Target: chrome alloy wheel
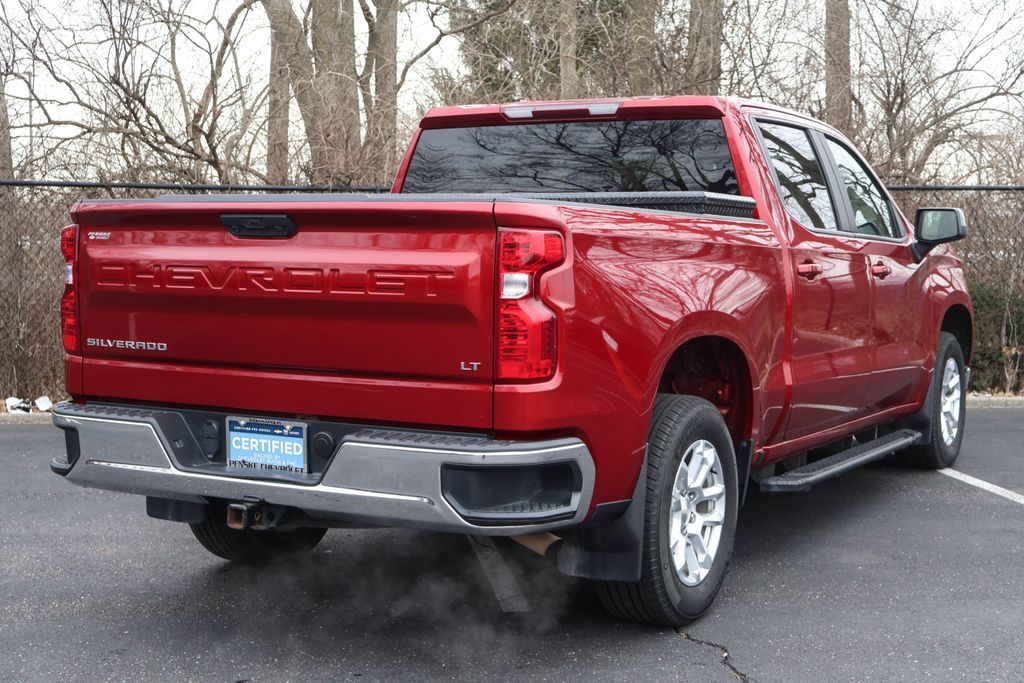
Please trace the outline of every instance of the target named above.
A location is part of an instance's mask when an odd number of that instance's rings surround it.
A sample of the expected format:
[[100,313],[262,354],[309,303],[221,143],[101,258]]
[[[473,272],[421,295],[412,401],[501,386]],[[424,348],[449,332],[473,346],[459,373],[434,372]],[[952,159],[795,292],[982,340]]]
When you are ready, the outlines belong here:
[[721,462],[717,450],[708,440],[698,440],[689,446],[680,462],[673,487],[669,521],[670,550],[674,569],[680,581],[687,586],[696,586],[710,573],[720,543],[726,508],[726,491]]
[[961,382],[959,368],[955,358],[948,358],[944,366],[940,397],[940,418],[941,432],[944,442],[948,446],[953,444],[957,437],[960,428],[961,406]]

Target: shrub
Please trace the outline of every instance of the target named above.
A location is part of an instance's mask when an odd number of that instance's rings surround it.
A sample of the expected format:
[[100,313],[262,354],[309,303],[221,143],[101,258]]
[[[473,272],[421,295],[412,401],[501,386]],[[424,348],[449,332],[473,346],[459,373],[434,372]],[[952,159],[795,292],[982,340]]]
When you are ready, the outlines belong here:
[[1018,368],[1022,360],[1018,339],[1024,332],[1024,295],[1002,291],[997,287],[983,282],[971,281],[970,288],[974,309],[974,350],[971,362],[972,369],[971,388],[977,391],[1014,392],[1020,388]]

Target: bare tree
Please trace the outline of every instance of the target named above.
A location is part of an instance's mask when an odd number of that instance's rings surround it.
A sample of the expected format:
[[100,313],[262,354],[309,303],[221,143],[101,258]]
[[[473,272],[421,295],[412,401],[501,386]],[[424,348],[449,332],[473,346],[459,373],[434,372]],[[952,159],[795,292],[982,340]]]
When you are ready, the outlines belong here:
[[12,151],[12,138],[11,127],[5,90],[5,77],[0,73],[0,179],[14,178],[14,165]]
[[271,30],[270,67],[268,85],[267,144],[267,176],[269,181],[275,183],[286,183],[289,175],[289,122],[290,82],[287,60],[277,32]]
[[724,31],[724,0],[691,0],[690,5],[685,77],[688,87],[688,94],[719,95],[722,73],[721,51]]
[[[371,12],[365,0],[360,0],[370,33],[366,66],[361,77],[364,92],[363,105],[367,115],[367,143],[368,157],[381,165],[384,172],[389,174],[396,164],[397,150],[397,99],[398,95],[397,42],[399,4],[397,0],[376,0],[376,15]],[[373,98],[369,96],[369,77],[372,69],[373,79]]]
[[508,10],[516,0],[503,0],[461,24],[442,22],[449,14],[449,2],[424,3],[433,36],[417,31],[422,48],[400,63],[398,52],[399,15],[407,8],[401,0],[358,0],[359,15],[366,28],[366,50],[360,55],[356,49],[355,10],[352,0],[308,0],[301,18],[291,0],[261,0],[271,27],[281,44],[288,66],[291,88],[300,113],[311,158],[305,174],[310,181],[335,184],[389,181],[398,161],[398,95],[416,64],[437,47],[444,38],[475,27]]
[[132,4],[106,0],[92,0],[81,12],[57,13],[29,0],[20,0],[16,17],[11,3],[0,8],[0,26],[31,67],[13,75],[20,86],[18,99],[35,114],[34,121],[15,124],[16,129],[30,128],[42,144],[40,154],[24,163],[43,172],[55,168],[72,175],[131,180],[170,180],[235,182],[238,178],[264,177],[255,160],[259,139],[256,113],[265,103],[265,90],[254,86],[240,64],[236,47],[246,37],[246,19],[250,16],[248,0],[228,7],[213,6],[205,16],[192,15],[188,1],[177,5],[173,0],[141,0]]
[[[455,37],[461,64],[436,68],[437,101],[458,102],[639,94],[723,93],[766,99],[822,116],[850,134],[889,181],[912,181],[973,176],[986,171],[984,157],[1001,151],[995,137],[1021,102],[1024,85],[1024,47],[1016,38],[1024,24],[1023,8],[995,0],[946,9],[918,0],[829,0],[825,5],[808,0],[558,0],[217,0],[211,4],[196,0],[83,0],[80,12],[59,13],[34,0],[13,0],[0,7],[0,27],[30,69],[12,70],[6,92],[10,112],[32,111],[33,122],[15,116],[8,126],[15,141],[31,127],[40,153],[22,161],[39,171],[130,180],[222,181],[303,179],[321,183],[386,182],[397,166],[401,128],[417,115],[399,110],[399,94],[443,39]],[[414,50],[400,50],[403,16],[418,21]],[[297,110],[296,125],[288,125],[291,106]]]
[[[659,55],[657,21],[661,0],[626,0],[610,3],[599,0],[567,1],[519,0],[511,9],[460,34],[461,65],[455,67],[444,65],[436,69],[434,78],[438,100],[460,102],[566,98],[608,95],[652,94],[658,89]],[[450,5],[451,22],[464,23],[482,16],[495,5],[491,0],[457,0]]]
[[321,182],[347,184],[356,175],[357,157],[360,151],[360,123],[356,85],[353,9],[351,0],[340,3],[327,0],[311,0],[305,17],[301,20],[289,0],[262,0],[273,32],[281,45],[290,77],[290,83],[300,111],[310,155],[308,177]]
[[948,175],[968,157],[964,152],[997,121],[1006,119],[1009,107],[1019,106],[1024,96],[1024,47],[1018,37],[1024,15],[1024,8],[995,1],[976,6],[937,10],[923,3],[898,0],[878,0],[865,7],[857,27],[862,48],[858,84],[865,125],[856,139],[878,171],[891,182],[927,182]]
[[852,78],[850,56],[850,15],[849,0],[827,0],[825,16],[825,89],[826,93],[825,112],[826,121],[845,133],[852,134]]
[[558,34],[560,98],[565,99],[572,99],[580,96],[580,81],[578,67],[578,13],[576,0],[560,0],[558,10],[558,20],[556,24],[556,29]]
[[[775,102],[826,119],[848,134],[887,181],[895,183],[941,180],[952,182],[992,174],[985,155],[1007,154],[1006,136],[1024,101],[1024,45],[1017,39],[1024,25],[1024,6],[989,0],[949,8],[917,0],[829,0],[827,4],[800,0],[748,0],[730,6],[725,33],[723,93]],[[848,39],[844,40],[843,4],[850,10]],[[842,46],[848,44],[849,68]]]
[[[465,72],[442,68],[436,80],[443,100],[545,99],[553,96],[568,97],[570,92],[591,96],[615,96],[692,93],[707,94],[720,92],[723,71],[722,58],[726,24],[725,0],[625,0],[613,3],[600,0],[546,2],[523,0],[513,12],[462,36],[461,51]],[[462,0],[458,5],[463,16],[480,12],[489,5],[485,0]]]
[[654,95],[656,80],[653,73],[657,68],[658,43],[657,22],[660,0],[625,0],[624,8],[625,18],[621,35],[624,45],[625,58],[623,66],[626,78],[626,90],[621,94],[642,95]]

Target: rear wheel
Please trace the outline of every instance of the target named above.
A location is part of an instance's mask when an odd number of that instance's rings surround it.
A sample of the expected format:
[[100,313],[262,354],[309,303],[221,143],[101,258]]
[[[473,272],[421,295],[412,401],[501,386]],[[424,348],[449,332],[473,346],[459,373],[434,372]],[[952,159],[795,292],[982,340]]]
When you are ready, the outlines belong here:
[[952,466],[957,458],[963,439],[966,409],[966,372],[962,349],[954,336],[946,332],[941,332],[932,379],[929,387],[930,405],[930,438],[928,443],[907,448],[899,456],[902,461],[913,466],[928,469],[939,469]]
[[229,528],[226,523],[227,505],[221,501],[209,503],[206,520],[199,524],[190,524],[192,532],[203,547],[213,554],[226,560],[243,564],[262,565],[309,552],[317,545],[326,533],[326,528],[302,527],[289,530],[237,530]]
[[605,609],[622,618],[659,625],[683,625],[701,616],[710,607],[722,584],[732,551],[736,525],[738,490],[736,463],[731,437],[718,409],[701,398],[659,394],[655,407],[647,454],[647,483],[641,577],[640,582],[598,582],[595,589]]

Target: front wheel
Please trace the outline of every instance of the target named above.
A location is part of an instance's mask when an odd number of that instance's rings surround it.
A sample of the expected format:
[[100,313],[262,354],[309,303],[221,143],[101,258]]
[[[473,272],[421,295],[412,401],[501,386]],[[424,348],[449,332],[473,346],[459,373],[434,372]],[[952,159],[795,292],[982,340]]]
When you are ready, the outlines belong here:
[[966,413],[966,373],[963,352],[956,338],[951,333],[941,332],[935,366],[929,388],[930,405],[929,409],[930,437],[927,443],[906,449],[898,457],[907,464],[926,469],[941,469],[953,465],[958,456],[963,439]]
[[598,596],[605,608],[618,617],[658,625],[680,626],[696,619],[707,611],[721,587],[732,552],[737,518],[738,484],[735,456],[731,437],[718,409],[707,401],[696,397],[661,394],[656,400],[647,453],[647,481],[641,576],[639,583],[599,581],[596,586]]
[[283,531],[275,530],[238,530],[229,528],[226,523],[226,502],[216,501],[209,504],[205,522],[190,525],[192,532],[201,545],[212,554],[232,562],[254,565],[265,565],[309,552],[317,545],[326,533],[326,528],[302,527]]

